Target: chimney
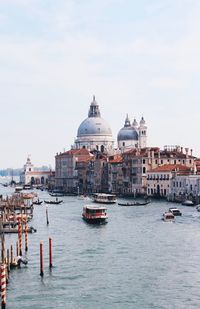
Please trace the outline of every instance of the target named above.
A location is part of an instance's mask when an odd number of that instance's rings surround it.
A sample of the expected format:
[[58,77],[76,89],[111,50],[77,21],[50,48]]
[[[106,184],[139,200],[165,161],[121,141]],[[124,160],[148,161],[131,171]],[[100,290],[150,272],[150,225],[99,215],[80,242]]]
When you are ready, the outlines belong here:
[[187,159],[188,157],[189,148],[185,148],[186,156]]
[[183,147],[181,147],[181,153],[183,153]]
[[193,156],[193,149],[190,149],[191,156]]

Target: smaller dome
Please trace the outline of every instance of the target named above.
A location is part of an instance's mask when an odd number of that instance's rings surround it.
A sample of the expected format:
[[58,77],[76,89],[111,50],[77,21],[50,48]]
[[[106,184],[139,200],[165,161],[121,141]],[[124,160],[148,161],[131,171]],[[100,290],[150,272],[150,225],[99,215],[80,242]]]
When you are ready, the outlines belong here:
[[132,127],[123,127],[119,132],[117,138],[118,141],[132,140],[137,141],[138,139],[138,134],[136,130]]
[[132,125],[131,127],[130,121],[128,117],[128,115],[127,114],[125,121],[124,127],[120,129],[120,130],[117,137],[118,143],[119,141],[132,140],[137,141],[138,139],[138,134],[136,130]]

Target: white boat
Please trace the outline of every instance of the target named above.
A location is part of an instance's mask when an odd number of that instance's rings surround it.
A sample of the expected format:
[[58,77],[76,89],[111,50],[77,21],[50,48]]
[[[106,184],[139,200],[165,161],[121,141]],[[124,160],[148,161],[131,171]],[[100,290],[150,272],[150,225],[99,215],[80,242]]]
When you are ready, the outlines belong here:
[[105,204],[109,204],[116,203],[117,199],[116,200],[116,195],[112,194],[99,193],[95,193],[93,196],[93,202]]
[[172,208],[174,207],[170,208],[169,207],[169,212],[170,212],[175,216],[181,216],[182,215],[181,211],[177,208]]
[[182,205],[189,206],[194,206],[194,203],[190,200],[186,200],[182,202]]
[[162,219],[164,220],[162,221],[169,222],[173,222],[175,219],[175,217],[172,212],[165,212],[163,215]]
[[96,223],[100,224],[101,223],[105,223],[108,217],[106,211],[108,210],[104,207],[99,207],[92,205],[86,205],[83,207],[83,211],[82,216],[85,221],[89,223]]
[[23,187],[21,186],[16,186],[15,189],[16,194],[17,193],[22,191],[23,189]]

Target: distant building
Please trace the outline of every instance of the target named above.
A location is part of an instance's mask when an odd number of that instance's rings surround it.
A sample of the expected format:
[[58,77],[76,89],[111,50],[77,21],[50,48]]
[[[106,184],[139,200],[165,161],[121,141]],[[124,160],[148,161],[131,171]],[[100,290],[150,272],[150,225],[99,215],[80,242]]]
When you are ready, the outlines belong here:
[[158,166],[158,167],[147,172],[147,195],[150,196],[164,197],[168,197],[171,192],[171,185],[172,179],[178,175],[189,175],[191,172],[191,168],[184,165],[176,164],[164,164],[166,165]]
[[56,155],[55,160],[56,161],[55,166],[55,187],[56,189],[70,193],[72,192],[74,193],[78,193],[79,187],[78,172],[76,163],[81,161],[82,160],[86,160],[86,161],[92,158],[92,154],[86,149],[82,148],[83,149],[72,149],[70,150]]
[[186,175],[181,175],[177,172],[172,179],[170,185],[169,199],[173,201],[183,201],[187,199],[189,199],[193,201],[198,204],[200,203],[200,175],[198,175],[190,173],[190,175],[184,174]]
[[43,171],[35,170],[34,166],[31,162],[30,157],[28,157],[27,160],[26,164],[24,166],[23,171],[20,176],[20,182],[25,185],[30,185],[28,184],[35,185],[47,185],[49,176],[51,176],[52,172],[51,170],[47,171]]

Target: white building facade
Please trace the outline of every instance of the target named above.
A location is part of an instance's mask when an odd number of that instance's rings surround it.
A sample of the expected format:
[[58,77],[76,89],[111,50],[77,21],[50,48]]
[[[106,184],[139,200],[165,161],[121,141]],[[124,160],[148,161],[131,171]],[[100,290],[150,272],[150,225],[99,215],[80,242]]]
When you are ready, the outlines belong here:
[[48,179],[52,172],[51,170],[47,171],[42,171],[35,170],[34,166],[31,162],[30,157],[28,157],[27,160],[26,164],[24,166],[23,171],[20,176],[20,182],[24,185],[47,185],[48,183]]

